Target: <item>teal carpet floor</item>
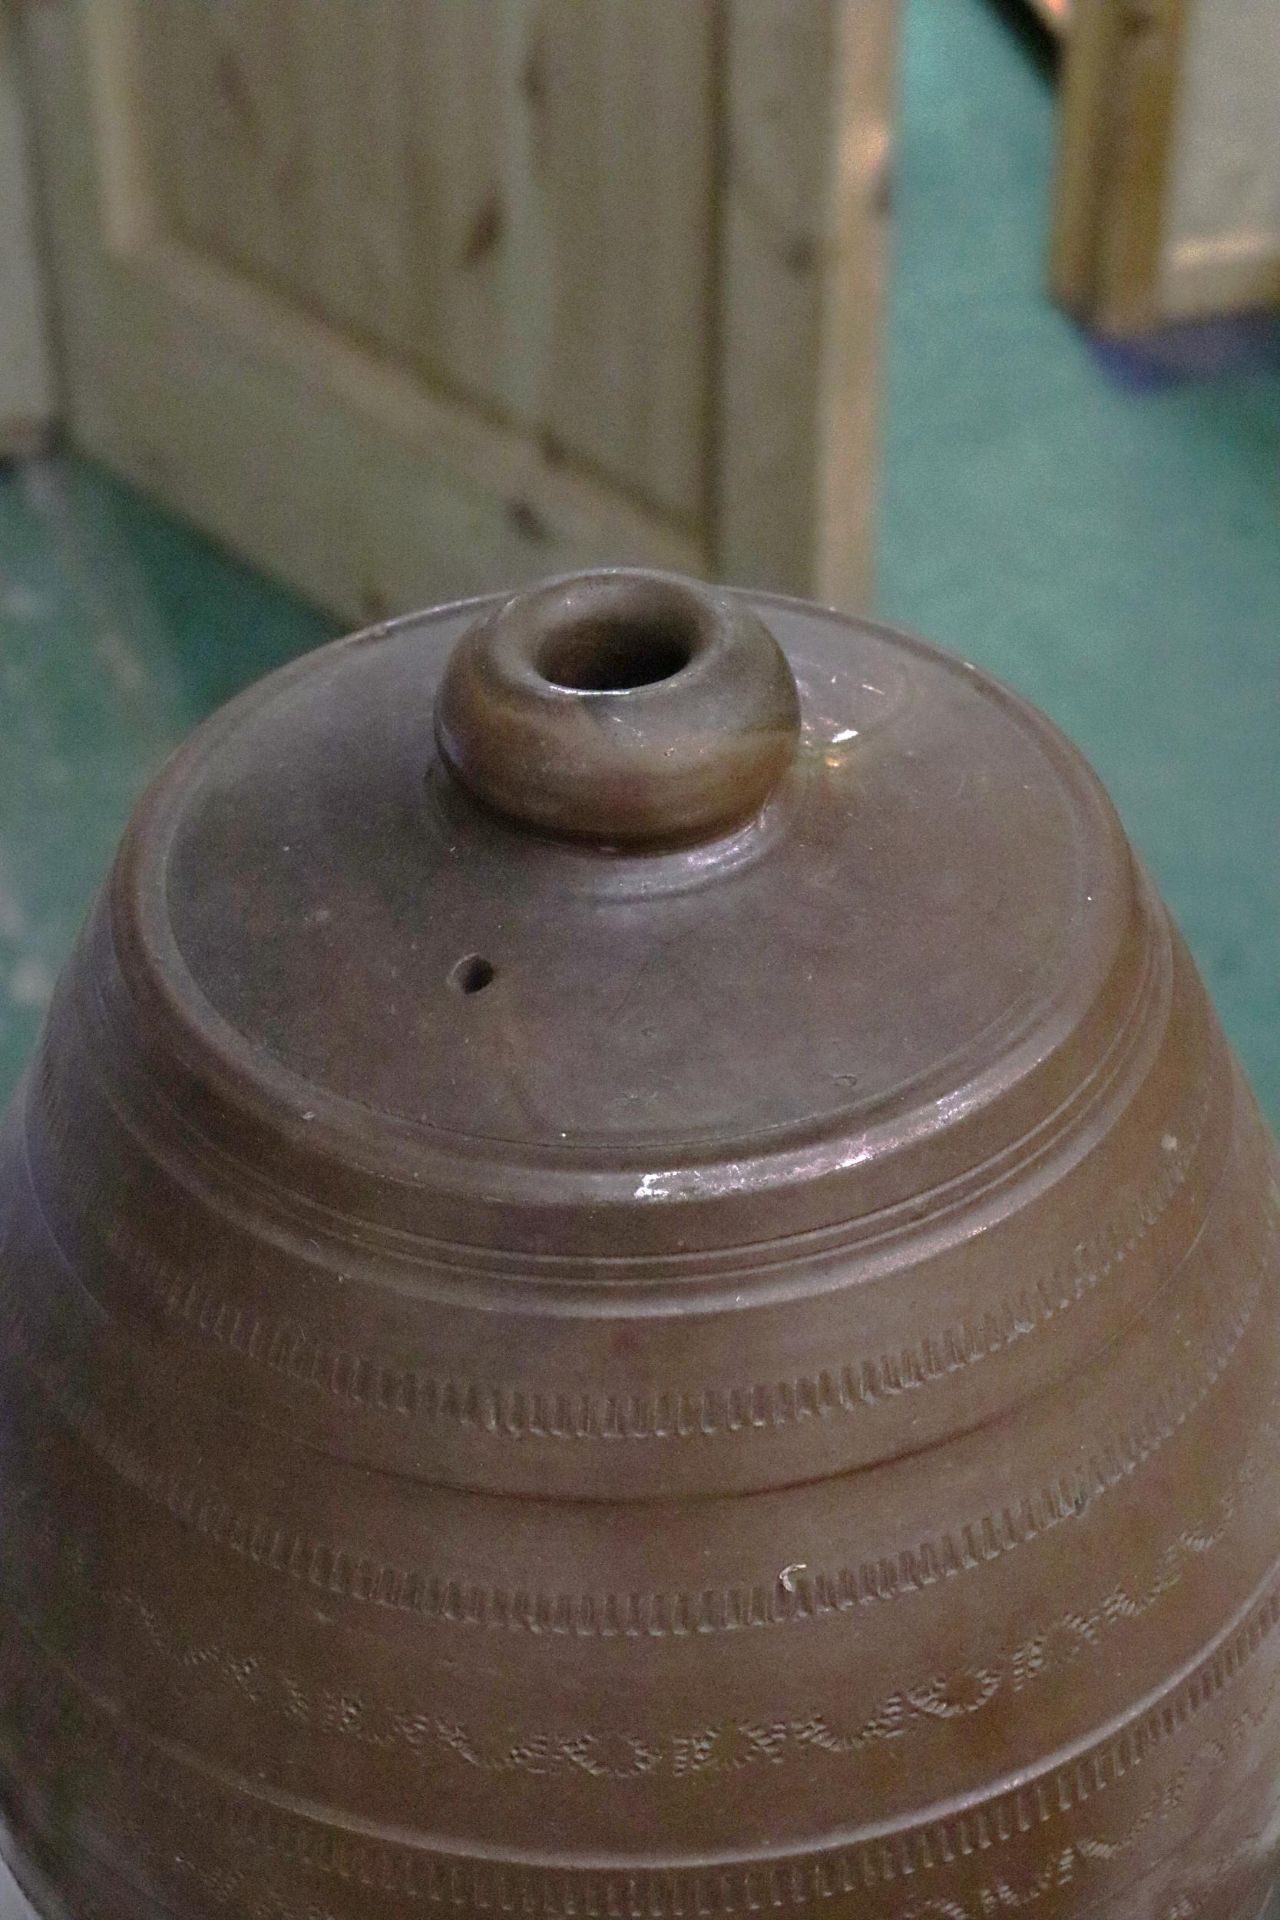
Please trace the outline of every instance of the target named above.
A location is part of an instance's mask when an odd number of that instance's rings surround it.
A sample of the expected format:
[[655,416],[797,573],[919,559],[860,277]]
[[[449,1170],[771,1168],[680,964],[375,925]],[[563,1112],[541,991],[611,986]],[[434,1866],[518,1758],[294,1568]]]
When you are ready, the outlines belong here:
[[[1263,1102],[1280,1122],[1280,865],[1277,861],[1277,662],[1280,658],[1280,371],[1228,365],[1209,377],[1141,383],[1121,376],[1042,295],[1054,104],[1049,78],[986,0],[909,0],[882,505],[880,612],[980,662],[1046,708],[1096,763],[1187,934]],[[84,463],[60,457],[0,475],[0,1097],[21,1072],[60,962],[142,782],[193,723],[238,686],[330,633],[332,627]]]
[[1056,101],[1047,78],[987,0],[908,0],[904,111],[886,422],[879,611],[988,668],[1048,711],[1095,763],[1190,942],[1228,1029],[1273,1120],[1280,1120],[1280,364],[1145,387],[1126,381],[1043,296]]

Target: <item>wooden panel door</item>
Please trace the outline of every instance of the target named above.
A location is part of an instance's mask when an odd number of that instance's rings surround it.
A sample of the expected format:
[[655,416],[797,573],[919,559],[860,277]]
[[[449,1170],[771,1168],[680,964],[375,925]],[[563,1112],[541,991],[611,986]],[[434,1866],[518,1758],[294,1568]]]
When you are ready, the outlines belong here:
[[1106,334],[1137,335],[1168,323],[1280,303],[1280,8],[1275,0],[1072,0],[1055,202],[1052,285],[1061,302]]
[[46,0],[25,10],[73,434],[84,447],[310,596],[358,619],[588,563],[650,563],[859,604],[866,596],[897,0]]

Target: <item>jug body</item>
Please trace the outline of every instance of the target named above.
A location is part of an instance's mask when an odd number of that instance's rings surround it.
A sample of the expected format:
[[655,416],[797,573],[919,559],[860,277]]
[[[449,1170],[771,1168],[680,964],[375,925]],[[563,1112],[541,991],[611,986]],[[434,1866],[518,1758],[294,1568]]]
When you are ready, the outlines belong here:
[[215,716],[149,790],[59,985],[36,1059],[0,1130],[0,1788],[4,1857],[41,1920],[399,1920],[416,1912],[643,1920],[802,1910],[859,1920],[1256,1920],[1280,1847],[1280,1212],[1274,1148],[1183,945],[1094,778],[1045,720],[967,667],[904,637],[815,608],[643,575],[605,574],[396,622],[297,662]]

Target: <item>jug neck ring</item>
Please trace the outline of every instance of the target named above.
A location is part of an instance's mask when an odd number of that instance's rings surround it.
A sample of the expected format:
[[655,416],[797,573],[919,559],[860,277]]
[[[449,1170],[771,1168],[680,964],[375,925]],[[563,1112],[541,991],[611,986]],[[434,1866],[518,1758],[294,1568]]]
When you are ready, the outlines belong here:
[[515,596],[481,618],[456,644],[434,709],[437,741],[447,769],[468,793],[512,821],[551,836],[631,849],[680,845],[715,838],[757,815],[795,760],[801,727],[797,687],[786,657],[760,618],[739,600],[677,577],[633,570],[608,570],[564,578]]

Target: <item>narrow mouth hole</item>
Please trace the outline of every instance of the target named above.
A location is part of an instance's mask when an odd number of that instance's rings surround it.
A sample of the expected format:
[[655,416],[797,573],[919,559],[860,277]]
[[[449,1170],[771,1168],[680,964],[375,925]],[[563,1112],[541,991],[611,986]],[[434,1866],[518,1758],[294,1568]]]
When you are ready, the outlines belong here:
[[451,970],[449,977],[451,984],[457,992],[468,996],[482,991],[492,983],[496,976],[496,969],[491,961],[478,954],[470,954],[459,960]]
[[649,686],[671,678],[688,665],[695,651],[695,635],[673,623],[601,619],[568,625],[546,640],[539,652],[537,666],[544,678],[560,688],[583,693],[621,692]]

